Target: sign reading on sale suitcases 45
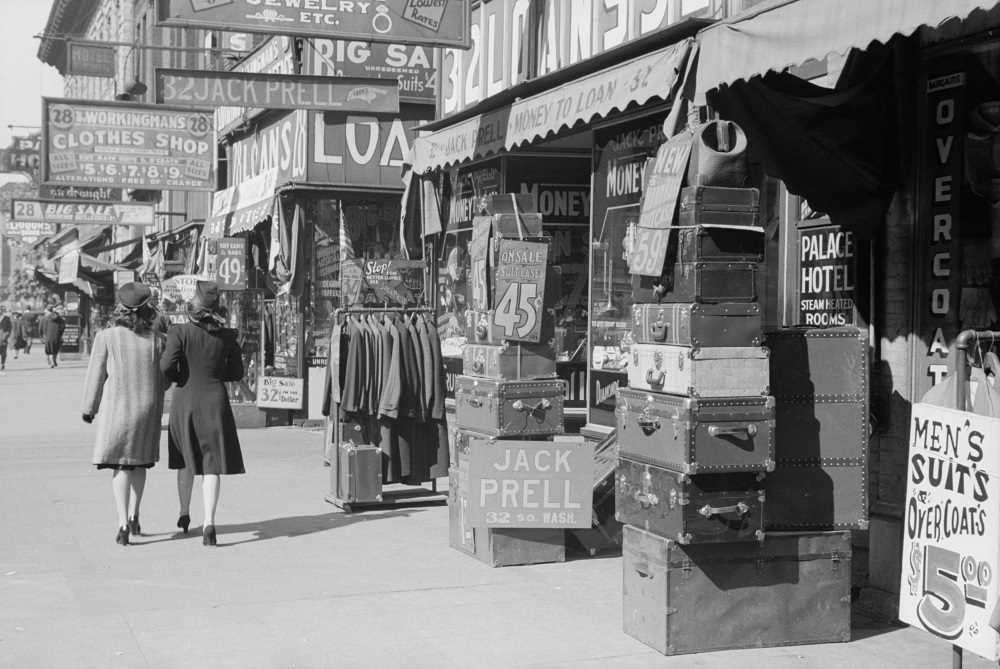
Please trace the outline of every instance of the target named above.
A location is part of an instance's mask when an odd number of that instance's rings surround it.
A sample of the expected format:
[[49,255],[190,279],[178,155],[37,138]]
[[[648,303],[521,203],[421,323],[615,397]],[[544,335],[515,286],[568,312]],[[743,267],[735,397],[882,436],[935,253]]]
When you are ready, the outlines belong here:
[[539,342],[543,315],[548,243],[501,238],[493,240],[498,246],[494,291],[495,323],[501,327],[505,339],[517,341]]
[[899,610],[900,620],[944,638],[991,661],[1000,660],[998,629],[998,547],[1000,543],[1000,452],[994,446],[1000,442],[1000,419],[920,403],[912,405]]
[[483,527],[554,528],[591,528],[594,467],[594,444],[581,439],[570,441],[502,441],[472,440],[468,453],[469,471],[469,496],[467,514],[471,525]]

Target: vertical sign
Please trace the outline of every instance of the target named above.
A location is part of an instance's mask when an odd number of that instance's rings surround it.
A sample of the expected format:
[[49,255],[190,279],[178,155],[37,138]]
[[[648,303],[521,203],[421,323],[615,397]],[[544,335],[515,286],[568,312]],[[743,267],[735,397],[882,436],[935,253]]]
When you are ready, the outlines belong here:
[[899,618],[904,621],[995,662],[999,657],[995,613],[998,603],[998,554],[1000,550],[1000,450],[1000,420],[970,413],[918,403],[913,405],[910,430]]
[[215,268],[215,276],[221,290],[244,290],[247,286],[246,258],[247,254],[247,240],[243,238],[225,238],[217,240],[209,240],[209,246],[215,246],[216,263]]
[[829,225],[820,227],[799,229],[799,323],[811,326],[826,327],[854,324],[854,296],[856,280],[855,245],[853,234],[836,225]]
[[488,250],[492,221],[490,217],[478,216],[473,219],[473,231],[469,249],[471,263],[470,276],[470,304],[472,309],[484,311],[490,308],[488,275],[487,268]]
[[659,277],[662,273],[670,230],[672,226],[681,185],[687,170],[693,137],[691,132],[683,132],[671,138],[658,149],[657,154],[646,170],[644,187],[640,205],[639,219],[630,267],[631,274]]
[[494,323],[501,328],[504,339],[537,343],[540,339],[548,255],[548,244],[543,242],[531,242],[499,238],[491,239],[495,254]]

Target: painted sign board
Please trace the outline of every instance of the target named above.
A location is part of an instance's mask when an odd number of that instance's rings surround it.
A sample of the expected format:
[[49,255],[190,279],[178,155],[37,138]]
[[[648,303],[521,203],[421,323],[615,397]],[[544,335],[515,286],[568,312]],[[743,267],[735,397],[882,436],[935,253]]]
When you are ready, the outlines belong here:
[[[275,35],[264,42],[232,68],[231,72],[283,74],[297,74],[294,40],[291,36]],[[241,125],[247,122],[266,110],[262,108],[222,107],[215,110],[216,128],[219,136],[225,136]],[[245,38],[250,36],[244,33]]]
[[247,247],[247,240],[243,238],[225,238],[221,239],[208,241],[208,253],[212,258],[210,262],[209,273],[217,282],[220,290],[244,290],[247,286],[247,269],[246,265]]
[[157,0],[157,25],[215,30],[236,30],[249,32],[410,44],[419,44],[467,48],[470,43],[470,0],[383,0],[379,3],[332,0]]
[[39,184],[39,198],[45,200],[95,201],[106,202],[120,202],[124,200],[124,191],[120,188],[98,187],[85,187],[69,185]]
[[302,56],[304,73],[316,76],[333,77],[374,77],[397,80],[399,85],[399,98],[401,102],[414,103],[435,103],[439,80],[436,65],[439,59],[439,49],[424,46],[313,38],[303,44]]
[[322,119],[325,114],[319,113],[310,114],[304,110],[287,111],[278,117],[265,123],[261,123],[251,132],[241,136],[230,144],[228,152],[229,163],[228,186],[238,185],[273,169],[277,169],[277,184],[283,184],[289,181],[306,181],[308,156],[308,124],[311,116]]
[[854,298],[856,281],[855,243],[854,234],[834,225],[798,229],[799,272],[798,287],[799,324],[820,327],[842,326],[854,323]]
[[995,447],[1000,441],[1000,419],[919,403],[912,406],[910,430],[899,610],[899,619],[994,662],[1000,657],[1000,638],[997,631],[1000,537],[1000,452]]
[[9,172],[23,172],[31,174],[37,173],[40,163],[41,133],[34,133],[28,136],[20,137],[13,137],[10,145],[0,152],[0,171]]
[[515,341],[539,342],[541,330],[549,247],[547,243],[522,241],[511,239],[493,238],[491,242],[495,251],[496,264],[493,275],[494,284],[492,304],[495,310],[494,323],[501,328],[504,339]]
[[324,111],[343,111],[395,113],[399,111],[398,81],[349,77],[327,77],[281,74],[229,72],[157,68],[156,73],[156,94],[158,103],[197,107],[258,107],[272,109],[302,109]]
[[424,293],[424,274],[426,270],[426,262],[421,260],[373,260],[349,259],[340,263],[340,282],[342,306],[363,305],[390,306],[413,306],[422,300]]
[[71,202],[52,200],[11,199],[11,220],[25,222],[45,222],[61,224],[92,224],[153,226],[155,217],[155,205],[151,203],[131,202],[106,203],[100,202]]
[[215,190],[215,159],[216,147],[212,110],[131,103],[42,98],[43,143],[42,158],[42,179],[45,183],[84,186],[101,186],[153,190]]
[[22,242],[31,243],[41,237],[46,237],[55,234],[59,227],[54,223],[42,221],[18,221],[8,220],[4,225],[3,235],[9,237],[18,237]]
[[67,74],[72,75],[103,77],[114,78],[116,73],[116,47],[91,44],[83,44],[70,41],[68,45]]
[[476,527],[543,528],[590,528],[592,523],[594,460],[594,444],[581,439],[571,441],[499,441],[472,440],[468,453],[468,523]]
[[303,407],[304,389],[304,379],[291,377],[258,376],[256,404],[258,408],[266,408],[299,410]]

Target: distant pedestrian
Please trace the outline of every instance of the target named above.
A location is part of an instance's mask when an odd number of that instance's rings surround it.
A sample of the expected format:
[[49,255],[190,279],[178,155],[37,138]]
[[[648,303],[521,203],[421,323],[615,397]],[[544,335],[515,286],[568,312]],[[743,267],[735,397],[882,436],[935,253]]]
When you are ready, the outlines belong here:
[[4,306],[0,304],[0,373],[5,372],[5,365],[7,357],[7,349],[12,329],[12,321]]
[[146,471],[158,461],[164,398],[164,391],[167,385],[158,364],[166,340],[151,329],[155,312],[149,304],[150,295],[147,287],[139,283],[126,283],[119,288],[117,304],[109,327],[96,333],[90,357],[82,405],[83,420],[89,424],[97,415],[97,430],[93,460],[98,469],[113,469],[112,486],[118,517],[117,544],[129,545],[129,535],[140,535],[139,511],[146,480]]
[[27,326],[19,309],[12,312],[11,327],[11,332],[9,336],[9,341],[13,342],[14,352],[14,358],[17,359],[21,350],[27,348]]
[[190,522],[190,502],[195,474],[202,475],[202,493],[204,506],[203,545],[216,546],[215,516],[220,490],[220,475],[245,473],[242,453],[225,383],[241,380],[245,372],[235,330],[224,328],[226,311],[220,304],[218,285],[211,281],[197,281],[195,298],[188,305],[188,322],[172,325],[168,331],[166,347],[161,360],[161,368],[167,379],[176,383],[170,411],[168,438],[169,468],[178,470],[177,481],[180,509],[177,525],[186,533]]
[[54,368],[58,366],[58,357],[62,344],[62,339],[65,329],[65,321],[61,314],[61,307],[50,306],[45,316],[41,321],[40,326],[40,334],[45,343],[45,354],[50,368]]
[[158,313],[154,321],[154,329],[164,334],[167,332],[171,323],[170,319],[167,315],[162,313],[160,305],[160,289],[154,286],[149,288],[152,295],[151,304]]

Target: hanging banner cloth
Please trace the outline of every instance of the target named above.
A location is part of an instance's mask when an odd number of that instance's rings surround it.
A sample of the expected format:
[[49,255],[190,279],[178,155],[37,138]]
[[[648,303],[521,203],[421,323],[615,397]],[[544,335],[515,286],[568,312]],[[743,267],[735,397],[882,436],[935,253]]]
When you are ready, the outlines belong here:
[[909,36],[922,26],[934,28],[953,18],[964,19],[977,10],[987,10],[999,4],[997,0],[828,0],[767,0],[748,11],[704,29],[698,34],[702,52],[697,72],[696,104],[705,104],[705,92],[724,84],[801,64],[810,59],[821,59],[830,53],[844,54],[851,48],[866,49],[873,41],[885,43],[896,34]]
[[271,213],[277,183],[278,169],[273,168],[232,187],[215,192],[213,196],[212,215],[206,222],[204,228],[204,237],[221,238],[252,229]]

